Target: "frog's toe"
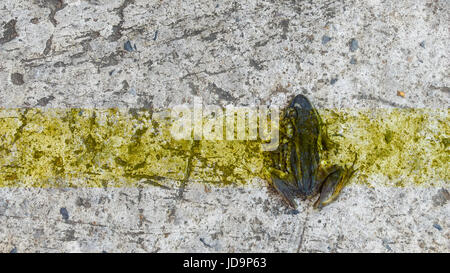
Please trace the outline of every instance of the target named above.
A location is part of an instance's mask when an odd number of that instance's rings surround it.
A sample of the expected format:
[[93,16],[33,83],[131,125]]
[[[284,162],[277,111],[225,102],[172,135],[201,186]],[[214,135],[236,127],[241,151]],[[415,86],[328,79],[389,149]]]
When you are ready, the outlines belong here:
[[281,179],[277,176],[276,175],[272,175],[272,181],[275,188],[281,195],[285,201],[289,204],[289,206],[295,209],[297,208],[297,204],[295,200],[295,198],[297,190],[294,185]]

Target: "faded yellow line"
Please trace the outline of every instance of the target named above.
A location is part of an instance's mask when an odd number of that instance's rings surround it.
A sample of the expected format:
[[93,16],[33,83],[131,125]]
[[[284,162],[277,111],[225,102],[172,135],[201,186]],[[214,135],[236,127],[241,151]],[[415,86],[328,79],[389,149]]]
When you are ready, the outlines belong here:
[[[182,182],[189,170],[189,181],[223,184],[246,184],[269,180],[265,168],[270,162],[269,154],[260,150],[261,141],[198,141],[195,146],[192,141],[175,141],[170,134],[171,120],[162,118],[151,112],[119,109],[0,109],[0,186],[41,187],[82,187],[133,186],[139,184],[164,184],[168,181]],[[357,152],[358,160],[356,165],[359,170],[351,182],[400,186],[414,185],[435,186],[449,183],[450,174],[449,157],[449,126],[448,109],[321,109],[320,113],[328,127],[328,132],[336,146],[331,150],[323,153],[322,157],[327,163],[350,164]]]

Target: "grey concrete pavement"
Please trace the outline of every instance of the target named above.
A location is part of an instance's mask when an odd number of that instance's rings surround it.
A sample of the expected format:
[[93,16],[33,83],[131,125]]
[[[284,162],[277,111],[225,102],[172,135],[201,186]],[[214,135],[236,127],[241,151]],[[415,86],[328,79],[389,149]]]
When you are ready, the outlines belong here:
[[[15,248],[20,252],[183,252],[378,252],[448,252],[449,244],[448,191],[442,189],[410,188],[398,188],[353,186],[345,189],[338,201],[321,211],[313,210],[311,202],[302,202],[297,215],[287,208],[279,197],[266,188],[211,188],[207,193],[202,184],[192,184],[187,188],[183,199],[176,199],[177,191],[157,188],[55,189],[1,189],[0,217],[2,224],[0,228],[0,251],[9,252]],[[60,208],[67,209],[68,218],[64,219]]]

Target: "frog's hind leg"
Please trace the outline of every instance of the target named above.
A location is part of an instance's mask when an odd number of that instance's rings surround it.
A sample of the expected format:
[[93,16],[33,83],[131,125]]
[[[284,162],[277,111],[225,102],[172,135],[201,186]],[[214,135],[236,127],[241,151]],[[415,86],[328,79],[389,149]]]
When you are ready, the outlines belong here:
[[320,195],[317,201],[315,202],[314,207],[320,209],[325,206],[329,204],[335,200],[343,187],[343,178],[342,173],[343,171],[339,169],[329,175],[323,182],[321,186],[320,193]]
[[343,167],[336,165],[331,166],[328,170],[322,169],[320,173],[323,175],[328,172],[328,174],[321,184],[320,189],[320,195],[317,201],[315,202],[314,207],[320,209],[325,206],[336,200],[341,191],[348,183],[351,178],[355,173],[358,170],[354,168],[358,156],[355,152],[355,158],[351,167]]
[[295,196],[297,195],[298,191],[294,183],[290,182],[291,178],[286,180],[279,177],[283,175],[278,175],[274,170],[271,174],[272,180],[273,185],[283,198],[289,205],[291,208],[296,209],[298,205],[296,201],[295,200]]
[[350,179],[356,171],[352,166],[350,169],[345,168],[345,169],[339,166],[335,166],[335,171],[329,174],[326,178],[322,184],[320,191],[320,195],[317,201],[315,202],[314,207],[320,209],[336,200],[339,195],[341,191],[347,184]]

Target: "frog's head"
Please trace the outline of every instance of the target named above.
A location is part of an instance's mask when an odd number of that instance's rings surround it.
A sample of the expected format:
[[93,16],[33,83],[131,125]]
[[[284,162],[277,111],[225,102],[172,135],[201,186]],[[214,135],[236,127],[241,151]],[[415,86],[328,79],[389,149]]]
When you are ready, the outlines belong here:
[[294,97],[294,98],[286,109],[285,116],[285,118],[287,118],[293,121],[306,116],[313,111],[313,107],[309,100],[303,95],[298,95]]
[[319,127],[319,122],[320,118],[317,113],[315,109],[309,100],[303,95],[299,94],[300,95],[295,96],[287,108],[285,114],[285,118],[289,119],[293,125],[295,125],[296,129],[301,133],[301,131],[305,133],[304,135],[310,135],[314,139],[318,136],[320,128]]
[[296,96],[295,96],[290,105],[288,106],[291,108],[297,109],[301,109],[305,111],[311,111],[314,109],[311,103],[304,95],[300,94]]

